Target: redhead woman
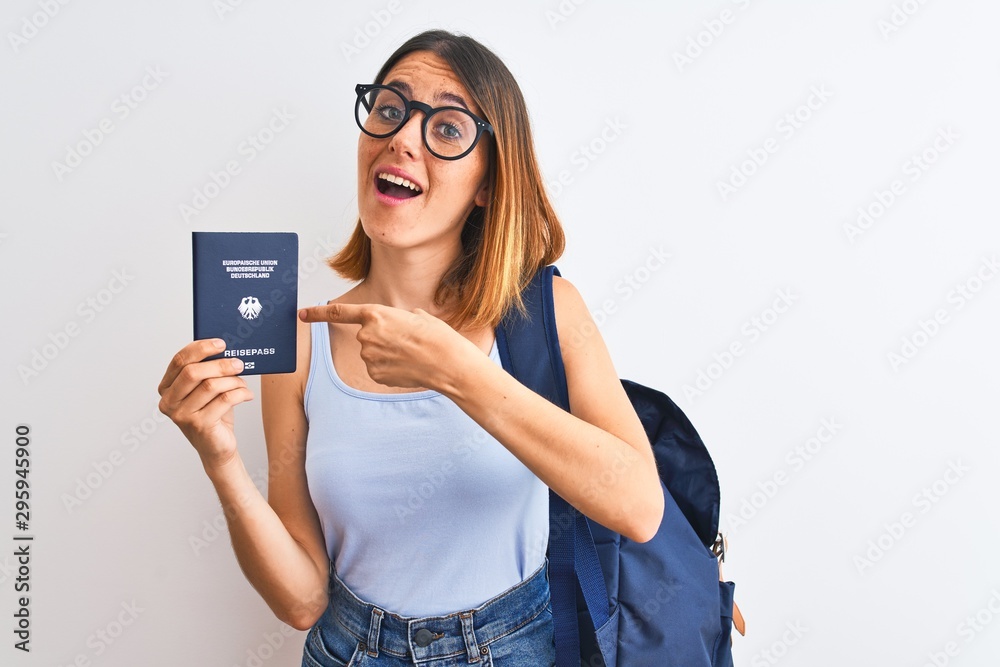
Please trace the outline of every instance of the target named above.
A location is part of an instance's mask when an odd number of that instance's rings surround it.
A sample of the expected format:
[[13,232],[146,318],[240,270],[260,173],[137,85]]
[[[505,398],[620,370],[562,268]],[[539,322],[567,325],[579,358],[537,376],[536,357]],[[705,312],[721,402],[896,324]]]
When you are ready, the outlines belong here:
[[220,351],[215,339],[191,341],[173,357],[159,386],[160,406],[194,446],[225,510],[234,550],[245,575],[280,620],[307,632],[302,664],[310,667],[351,666],[553,665],[554,652],[546,554],[549,488],[593,520],[637,541],[648,541],[659,527],[664,503],[651,448],[582,297],[569,281],[557,277],[552,289],[559,332],[595,332],[561,345],[572,411],[566,412],[520,384],[501,367],[494,332],[505,312],[523,308],[519,293],[538,270],[563,253],[564,233],[545,192],[522,93],[504,63],[473,38],[432,30],[406,41],[385,63],[371,84],[357,85],[359,221],[349,241],[328,263],[355,286],[335,299],[299,310],[297,371],[261,377],[260,394],[269,468],[267,499],[254,486],[241,458],[233,429],[233,406],[253,399],[237,359],[204,360]]

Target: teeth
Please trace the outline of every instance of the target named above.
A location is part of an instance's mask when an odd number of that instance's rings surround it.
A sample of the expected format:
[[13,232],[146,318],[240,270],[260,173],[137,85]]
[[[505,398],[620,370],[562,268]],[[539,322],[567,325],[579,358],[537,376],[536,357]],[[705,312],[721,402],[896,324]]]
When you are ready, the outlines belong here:
[[386,173],[380,173],[377,178],[399,185],[409,188],[415,192],[420,193],[421,191],[420,187],[406,179],[401,177]]

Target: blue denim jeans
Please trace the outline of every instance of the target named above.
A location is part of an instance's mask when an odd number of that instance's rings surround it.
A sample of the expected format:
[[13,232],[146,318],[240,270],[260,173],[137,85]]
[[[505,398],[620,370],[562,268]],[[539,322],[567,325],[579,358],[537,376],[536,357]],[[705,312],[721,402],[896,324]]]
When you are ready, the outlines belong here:
[[450,667],[460,665],[475,665],[479,667],[551,667],[555,660],[547,561],[525,580],[476,608],[443,616],[425,617],[404,617],[385,611],[356,597],[338,577],[331,566],[329,606],[306,636],[302,667]]

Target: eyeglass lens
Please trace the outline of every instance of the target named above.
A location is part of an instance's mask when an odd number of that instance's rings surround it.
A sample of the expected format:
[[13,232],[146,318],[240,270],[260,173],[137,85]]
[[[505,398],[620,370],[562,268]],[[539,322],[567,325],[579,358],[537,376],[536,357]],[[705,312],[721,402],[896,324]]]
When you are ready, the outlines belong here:
[[[469,150],[478,135],[475,121],[471,114],[463,110],[451,109],[441,109],[430,114],[425,123],[424,140],[427,146],[432,152],[445,157],[459,156]],[[392,89],[386,88],[377,88],[365,94],[357,108],[358,120],[367,132],[380,136],[389,136],[406,120],[406,106],[404,98]]]

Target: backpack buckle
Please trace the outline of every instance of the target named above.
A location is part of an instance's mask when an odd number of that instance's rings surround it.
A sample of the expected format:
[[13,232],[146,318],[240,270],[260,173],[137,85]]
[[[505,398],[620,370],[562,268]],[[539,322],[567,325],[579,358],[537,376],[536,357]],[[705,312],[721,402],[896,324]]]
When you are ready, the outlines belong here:
[[720,562],[725,562],[725,558],[727,547],[726,539],[721,532],[719,532],[714,543],[711,548],[711,551]]

